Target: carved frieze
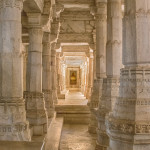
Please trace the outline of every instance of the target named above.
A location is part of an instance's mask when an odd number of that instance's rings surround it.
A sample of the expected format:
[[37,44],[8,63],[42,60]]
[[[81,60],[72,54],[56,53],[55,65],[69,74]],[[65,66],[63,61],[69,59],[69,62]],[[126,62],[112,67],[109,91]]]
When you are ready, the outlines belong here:
[[22,9],[23,7],[23,0],[0,0],[0,8],[7,8],[5,7],[17,8]]
[[110,120],[106,120],[106,124],[108,129],[109,129],[109,131],[113,132],[117,132],[127,134],[137,134],[135,135],[142,134],[150,134],[150,123],[148,122],[137,122],[126,120],[122,120],[111,118],[108,119]]

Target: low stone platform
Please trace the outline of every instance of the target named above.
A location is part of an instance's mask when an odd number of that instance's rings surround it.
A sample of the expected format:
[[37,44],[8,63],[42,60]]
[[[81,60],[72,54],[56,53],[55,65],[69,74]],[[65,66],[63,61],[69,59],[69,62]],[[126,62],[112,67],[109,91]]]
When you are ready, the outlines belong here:
[[63,118],[55,118],[57,119],[53,120],[48,130],[48,133],[45,140],[45,149],[43,150],[58,150],[59,148],[61,135],[63,124]]

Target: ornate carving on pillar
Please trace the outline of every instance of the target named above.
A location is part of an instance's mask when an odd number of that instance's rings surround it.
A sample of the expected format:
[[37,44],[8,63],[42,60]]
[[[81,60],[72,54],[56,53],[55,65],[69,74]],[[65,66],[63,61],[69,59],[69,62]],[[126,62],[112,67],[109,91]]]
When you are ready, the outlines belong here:
[[[35,126],[34,130],[37,130],[35,129],[38,125],[41,132],[43,132],[45,131],[43,130],[45,128],[47,129],[47,119],[45,110],[44,93],[38,92],[30,92],[26,91],[28,92],[24,92],[24,96],[26,100],[26,101],[27,117],[29,121],[32,126]],[[43,128],[42,130],[41,124],[45,127]],[[40,133],[42,134],[44,133]]]
[[122,66],[122,20],[121,1],[119,0],[109,0],[107,6],[107,40],[106,59],[106,73],[107,77],[103,81],[102,94],[97,113],[98,123],[98,134],[97,147],[102,147],[106,150],[109,146],[109,138],[106,132],[105,118],[108,113],[112,111],[114,107],[117,98],[119,94],[119,83],[120,70]]
[[0,89],[0,140],[3,141],[29,141],[31,140],[29,127],[29,123],[26,118],[25,103],[24,99],[23,98],[23,55],[21,47],[21,14],[23,2],[22,0],[15,0],[11,1],[5,0],[0,0],[0,30],[1,28],[0,35]]
[[146,150],[150,149],[150,133],[149,131],[150,113],[149,111],[150,107],[149,103],[150,99],[150,94],[149,90],[150,82],[150,61],[149,59],[150,55],[149,51],[150,43],[146,40],[150,38],[149,32],[150,26],[149,22],[150,18],[148,18],[150,5],[149,0],[147,0],[143,3],[142,1],[135,0],[129,1],[131,0],[125,0],[125,14],[123,22],[124,23],[123,42],[123,63],[125,66],[121,71],[120,84],[119,91],[119,95],[116,101],[115,106],[112,113],[109,114],[106,118],[107,132],[109,136],[110,140],[110,149],[115,150],[120,150],[120,145],[122,150],[137,150],[139,149]]
[[51,51],[50,38],[51,40],[50,33],[48,32],[44,32],[43,41],[43,50],[42,57],[43,73],[42,77],[43,79],[42,86],[42,90],[44,94],[45,104],[45,105],[49,119],[50,118],[54,116],[54,104],[52,96],[52,88],[51,71]]
[[53,10],[53,18],[57,18],[56,19],[60,18],[61,11],[62,13],[64,11],[64,7],[61,3],[57,3],[52,6]]
[[[96,42],[96,78],[94,81],[93,88],[92,92],[90,105],[91,113],[91,121],[89,127],[89,132],[94,133],[96,133],[97,124],[96,115],[96,108],[98,108],[98,103],[99,105],[100,98],[102,94],[102,90],[103,78],[106,77],[106,48],[107,26],[107,0],[97,0],[96,3],[96,9],[97,7],[96,14],[96,35],[95,37],[93,32],[93,38]],[[95,117],[95,118],[92,117],[96,116]]]
[[[58,103],[57,90],[57,78],[56,63],[56,45],[58,38],[60,30],[60,22],[55,19],[53,23],[51,25],[51,32],[52,30],[51,35],[51,76],[52,80],[51,78],[52,82],[52,95],[54,103],[56,104]],[[59,45],[58,43],[57,46]]]
[[52,82],[52,97],[55,104],[59,103],[58,102],[57,91],[57,78],[56,63],[56,51],[55,46],[56,48],[56,43],[55,42],[51,44],[51,68]]
[[[27,75],[27,90],[28,91],[24,92],[24,96],[26,99],[27,113],[27,117],[30,123],[31,127],[33,127],[33,135],[43,135],[45,131],[46,133],[47,131],[47,125],[48,121],[47,114],[45,106],[44,94],[42,92],[42,45],[43,33],[43,29],[42,31],[43,24],[40,13],[28,13],[28,20],[29,40],[29,47],[28,56]],[[29,107],[33,105],[34,103],[34,107]],[[42,113],[41,115],[39,114]]]
[[23,6],[23,0],[0,0],[0,8],[7,8],[5,7],[17,8],[21,10],[22,10]]

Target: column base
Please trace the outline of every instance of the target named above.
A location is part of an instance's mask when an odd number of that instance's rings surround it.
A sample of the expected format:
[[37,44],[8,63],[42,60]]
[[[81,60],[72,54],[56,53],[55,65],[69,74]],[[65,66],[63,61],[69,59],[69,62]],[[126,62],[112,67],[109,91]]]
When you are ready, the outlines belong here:
[[91,110],[90,123],[88,129],[89,133],[93,134],[97,134],[98,123],[96,117],[95,110],[93,110],[95,109]]
[[[31,92],[24,92],[24,96],[26,100],[26,104],[27,118],[31,126],[32,128],[33,126],[33,135],[36,135],[40,133],[40,135],[42,135],[47,132],[47,130],[48,126],[47,128],[48,119],[47,114],[45,106],[44,98],[44,94],[43,93]],[[37,132],[36,132],[37,130],[38,127],[41,130]]]
[[25,104],[24,99],[20,98],[8,98],[10,99],[1,98],[0,101],[0,141],[30,141],[31,139],[29,127],[29,123],[26,119]]
[[45,134],[46,132],[47,134],[47,124],[44,124],[40,125],[35,125],[31,126],[33,133],[34,136],[41,136]]
[[110,141],[110,148],[113,150],[149,150],[150,148],[150,95],[150,91],[149,93],[150,85],[150,68],[144,67],[136,67],[134,68],[129,66],[122,69],[121,68],[120,86],[119,91],[119,95],[116,101],[115,106],[112,113],[111,113],[106,117],[106,121],[107,133],[109,135]]
[[110,150],[108,148],[102,145],[99,145],[97,142],[96,145],[95,150]]
[[94,79],[93,91],[91,96],[91,100],[89,105],[91,112],[91,117],[89,126],[89,130],[87,130],[91,133],[96,133],[97,128],[98,124],[96,117],[96,108],[98,108],[99,101],[101,96],[102,90],[103,79],[96,79],[95,81]]
[[106,115],[108,111],[106,109],[100,108],[99,108],[97,112],[98,127],[97,132],[97,144],[102,147],[104,147],[104,150],[106,147],[106,150],[109,146],[109,138],[106,131],[105,118]]

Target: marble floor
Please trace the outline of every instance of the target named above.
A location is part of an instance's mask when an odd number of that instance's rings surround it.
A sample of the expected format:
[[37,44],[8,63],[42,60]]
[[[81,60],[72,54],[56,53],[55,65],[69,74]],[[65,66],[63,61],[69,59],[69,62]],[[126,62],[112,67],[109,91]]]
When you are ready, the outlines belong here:
[[63,100],[58,100],[58,105],[87,105],[88,101],[81,92],[71,91],[70,92],[66,94],[66,98]]
[[88,125],[84,124],[86,125],[76,124],[64,124],[62,132],[60,146],[59,150],[94,150],[95,148],[95,146],[96,136],[89,133],[88,130]]

